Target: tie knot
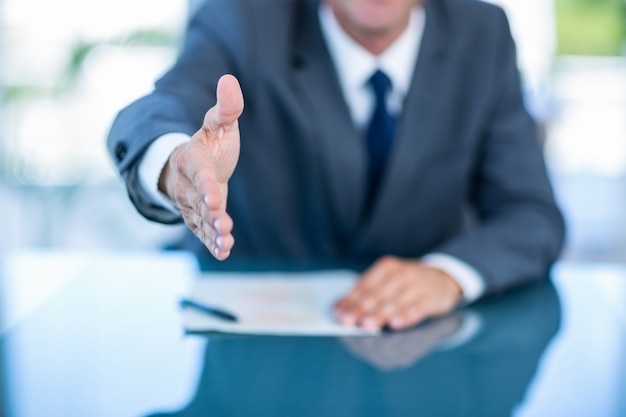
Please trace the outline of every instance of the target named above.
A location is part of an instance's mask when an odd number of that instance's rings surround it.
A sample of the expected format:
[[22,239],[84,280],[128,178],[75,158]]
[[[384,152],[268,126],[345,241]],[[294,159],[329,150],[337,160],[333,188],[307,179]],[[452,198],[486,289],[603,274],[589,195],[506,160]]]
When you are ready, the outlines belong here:
[[391,87],[391,81],[389,77],[385,73],[380,70],[376,70],[367,83],[372,86],[375,95],[377,99],[382,100],[389,91]]

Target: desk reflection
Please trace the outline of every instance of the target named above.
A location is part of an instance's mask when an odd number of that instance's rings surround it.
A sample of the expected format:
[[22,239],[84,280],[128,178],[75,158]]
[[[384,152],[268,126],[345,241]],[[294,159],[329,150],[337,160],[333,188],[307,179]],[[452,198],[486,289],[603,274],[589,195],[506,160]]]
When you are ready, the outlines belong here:
[[196,391],[191,401],[182,409],[173,413],[155,413],[149,417],[184,416],[404,416],[418,414],[428,416],[510,416],[514,407],[523,400],[525,392],[536,371],[543,352],[559,328],[561,315],[560,303],[553,284],[544,281],[495,298],[487,299],[442,318],[403,332],[386,334],[375,338],[244,337],[211,335],[206,349],[203,366]]

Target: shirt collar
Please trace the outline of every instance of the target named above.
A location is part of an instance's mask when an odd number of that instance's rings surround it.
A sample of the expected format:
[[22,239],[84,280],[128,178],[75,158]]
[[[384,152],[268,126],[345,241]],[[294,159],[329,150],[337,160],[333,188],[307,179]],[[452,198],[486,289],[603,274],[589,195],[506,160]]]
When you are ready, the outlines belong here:
[[375,56],[360,45],[349,36],[338,23],[330,7],[322,3],[319,13],[321,29],[328,46],[330,54],[335,66],[339,80],[344,92],[362,88],[376,69],[380,69],[388,75],[392,83],[392,88],[396,94],[406,95],[409,89],[425,25],[425,14],[423,6],[417,6],[412,10],[408,25],[404,32],[379,56]]

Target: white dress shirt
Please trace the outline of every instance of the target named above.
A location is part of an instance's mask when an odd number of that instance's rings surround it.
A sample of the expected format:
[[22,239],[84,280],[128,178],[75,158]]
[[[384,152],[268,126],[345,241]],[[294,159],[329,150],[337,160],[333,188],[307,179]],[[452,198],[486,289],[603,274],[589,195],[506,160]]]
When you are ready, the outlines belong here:
[[[381,54],[376,57],[352,39],[339,24],[330,8],[323,3],[319,11],[321,29],[336,69],[343,95],[355,125],[361,129],[365,127],[374,108],[374,95],[366,83],[377,69],[383,70],[391,80],[392,88],[388,97],[388,107],[391,113],[400,114],[405,96],[409,91],[424,29],[426,16],[423,7],[419,6],[413,9],[406,30]],[[139,165],[139,176],[141,184],[156,203],[175,212],[179,211],[175,204],[158,190],[158,181],[162,170],[175,147],[189,140],[189,136],[179,133],[172,133],[160,136],[148,149]],[[424,263],[442,270],[454,278],[463,290],[463,302],[468,303],[480,297],[484,291],[484,281],[476,270],[468,264],[452,256],[441,253],[431,253],[421,259]]]
[[417,8],[412,11],[408,26],[405,30],[382,54],[375,56],[350,37],[338,23],[331,9],[325,5],[321,5],[319,15],[321,28],[337,73],[344,98],[347,104],[354,123],[359,128],[364,128],[369,120],[373,111],[375,98],[372,90],[368,85],[368,81],[374,72],[379,69],[385,73],[391,80],[391,90],[388,96],[388,108],[391,114],[397,115],[401,112],[404,99],[408,93],[411,83],[415,65],[418,55],[425,22],[425,14],[423,8]]

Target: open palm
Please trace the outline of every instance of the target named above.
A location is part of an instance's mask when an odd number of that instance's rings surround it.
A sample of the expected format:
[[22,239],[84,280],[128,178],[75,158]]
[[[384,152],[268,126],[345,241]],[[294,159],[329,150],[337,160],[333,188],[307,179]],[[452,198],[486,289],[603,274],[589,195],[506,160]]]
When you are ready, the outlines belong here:
[[217,104],[206,113],[202,127],[196,132],[188,143],[180,146],[172,153],[168,167],[164,170],[166,194],[175,199],[180,209],[183,219],[189,228],[205,245],[217,259],[223,260],[229,255],[234,242],[232,234],[232,220],[226,211],[226,204],[229,180],[233,173],[239,157],[240,141],[238,119],[243,110],[243,96],[238,81],[231,75],[225,75],[219,81],[217,87]]

